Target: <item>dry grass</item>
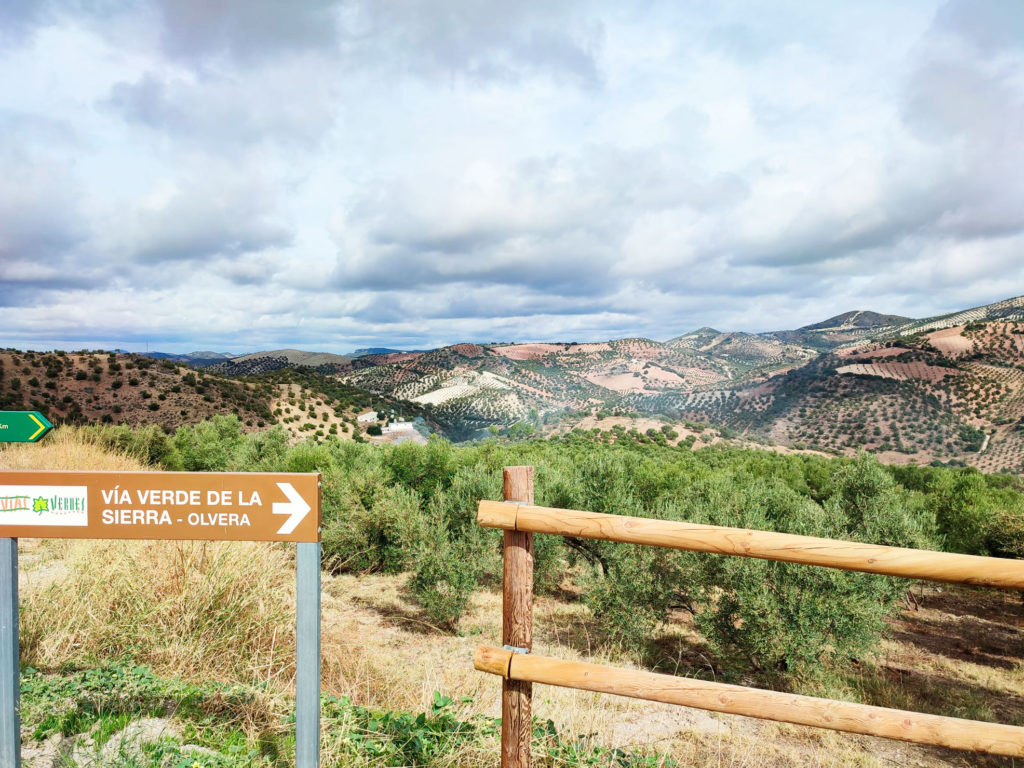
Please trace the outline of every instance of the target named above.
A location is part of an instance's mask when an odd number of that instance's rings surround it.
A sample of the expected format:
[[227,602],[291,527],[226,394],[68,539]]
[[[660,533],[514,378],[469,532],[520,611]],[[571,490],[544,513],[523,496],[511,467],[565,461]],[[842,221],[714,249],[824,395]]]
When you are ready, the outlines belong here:
[[[473,698],[463,709],[463,716],[479,713],[491,717],[500,717],[500,680],[472,669],[472,656],[476,645],[498,643],[501,632],[501,592],[483,589],[474,596],[471,610],[461,624],[461,634],[454,637],[432,627],[406,592],[407,576],[340,576],[324,580],[325,692],[352,697],[355,702],[385,709],[420,711],[428,707],[434,690]],[[779,768],[783,766],[819,766],[833,768],[878,768],[891,765],[972,765],[946,753],[938,757],[926,750],[886,740],[849,736],[820,730],[707,713],[702,711],[555,687],[534,686],[534,714],[542,720],[552,719],[562,737],[588,736],[600,746],[638,751],[655,750],[686,766],[701,768]],[[579,603],[540,597],[535,610],[535,652],[569,660],[581,659],[630,666],[626,656],[600,649],[599,622]],[[452,765],[479,765],[484,762],[479,751],[452,756]],[[494,760],[498,747],[484,744],[486,761]],[[538,754],[537,765],[559,765]]]
[[134,471],[148,469],[139,460],[128,455],[106,450],[100,446],[83,430],[72,427],[62,427],[53,431],[38,443],[28,444],[16,443],[0,444],[0,470],[45,470]]
[[279,546],[251,543],[194,542],[107,542],[77,541],[68,547],[65,575],[24,594],[21,636],[23,661],[44,669],[69,664],[96,664],[111,658],[128,657],[152,667],[157,674],[199,681],[278,683],[290,681],[294,668],[294,577],[288,553]]

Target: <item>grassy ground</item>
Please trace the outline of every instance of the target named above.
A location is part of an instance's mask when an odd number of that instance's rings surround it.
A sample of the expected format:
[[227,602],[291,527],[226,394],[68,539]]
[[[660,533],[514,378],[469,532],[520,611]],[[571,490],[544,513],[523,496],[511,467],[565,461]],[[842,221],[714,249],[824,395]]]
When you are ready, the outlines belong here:
[[[24,716],[26,744],[90,731],[97,750],[133,719],[161,716],[176,723],[174,736],[138,755],[93,764],[193,766],[288,765],[290,760],[289,714],[294,673],[293,552],[288,546],[255,544],[25,541],[21,542]],[[408,594],[406,576],[323,575],[324,765],[329,766],[475,766],[498,763],[494,720],[500,713],[500,681],[472,669],[473,648],[501,640],[499,585],[478,591],[457,636],[434,628]],[[538,724],[535,758],[539,766],[826,766],[1011,766],[1014,762],[575,691],[537,685],[533,702]],[[873,664],[823,684],[823,693],[882,705],[1024,725],[1024,610],[1019,596],[976,590],[930,589],[902,614]],[[569,592],[536,601],[535,649],[539,654],[628,665],[636,660],[606,649],[599,621]],[[71,430],[61,430],[43,444],[0,449],[0,468],[141,469],[134,460],[102,451]],[[703,648],[682,615],[654,639],[647,657],[663,672],[710,675]],[[187,743],[210,751],[189,751]]]

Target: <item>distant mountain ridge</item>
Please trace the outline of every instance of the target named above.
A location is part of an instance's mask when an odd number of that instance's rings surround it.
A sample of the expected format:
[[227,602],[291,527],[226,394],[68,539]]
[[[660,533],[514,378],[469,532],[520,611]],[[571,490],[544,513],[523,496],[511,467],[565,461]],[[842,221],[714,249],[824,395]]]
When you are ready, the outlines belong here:
[[1000,301],[995,303],[920,320],[914,320],[887,329],[890,336],[909,335],[959,326],[975,322],[1010,321],[1024,321],[1024,295]]
[[820,322],[801,327],[793,330],[769,332],[763,335],[789,343],[803,346],[822,352],[853,343],[858,343],[878,332],[914,320],[902,316],[882,314],[870,311],[849,311]]
[[349,357],[359,357],[377,355],[399,354],[412,353],[421,353],[428,350],[403,350],[385,347],[370,347],[366,348],[359,348],[350,353]]
[[[751,355],[749,362],[777,358],[782,351],[775,342],[805,347],[815,353],[863,340],[891,338],[980,321],[1024,319],[1024,297],[1015,297],[984,306],[922,319],[862,310],[848,311],[822,321],[795,329],[754,333],[737,331],[725,332],[706,326],[667,340],[665,346],[704,352],[719,348],[719,355]],[[356,358],[377,358],[370,363],[385,363],[394,356],[419,356],[437,350],[403,350],[387,347],[358,348],[348,355],[288,349],[261,351],[240,355],[210,351],[197,351],[189,353],[146,353],[150,357],[205,367],[225,363],[221,367],[227,375],[242,375],[253,368],[312,367],[346,367]],[[532,345],[503,343],[476,345],[456,344],[449,349],[471,346],[481,349]],[[561,347],[586,346],[571,342],[546,342],[539,346]]]
[[286,368],[309,368],[322,373],[334,373],[348,366],[353,361],[351,357],[332,353],[310,352],[294,349],[281,349],[269,351],[252,353],[213,363],[205,366],[209,369],[228,376],[250,376],[268,373]]
[[818,323],[799,328],[800,331],[815,331],[844,330],[852,328],[863,329],[872,329],[889,326],[898,325],[914,322],[912,318],[895,315],[885,315],[870,311],[853,311],[846,312]]
[[186,364],[198,367],[204,367],[215,362],[231,359],[237,356],[230,353],[222,353],[211,351],[196,351],[188,353],[166,353],[157,351],[155,352],[138,353],[151,358],[159,360],[167,360]]

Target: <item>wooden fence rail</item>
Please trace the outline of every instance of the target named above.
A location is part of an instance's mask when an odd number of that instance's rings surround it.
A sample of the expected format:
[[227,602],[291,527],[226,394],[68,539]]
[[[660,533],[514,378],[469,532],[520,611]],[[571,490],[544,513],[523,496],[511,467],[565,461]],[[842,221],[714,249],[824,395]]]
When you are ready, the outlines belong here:
[[1024,758],[1024,728],[906,711],[771,691],[675,676],[516,653],[507,650],[482,646],[477,649],[474,664],[476,669],[506,678],[624,696],[726,713],[965,750]]
[[938,716],[577,662],[532,656],[532,534],[536,532],[798,563],[909,578],[1024,590],[1024,561],[908,549],[804,536],[533,506],[533,467],[506,467],[504,502],[480,501],[478,512],[480,526],[504,529],[503,648],[478,647],[474,662],[476,669],[503,677],[502,768],[530,767],[531,687],[534,682],[613,694],[759,718],[991,754],[1024,757],[1024,728],[1020,727]]
[[647,545],[684,550],[758,558],[894,576],[1008,589],[1024,590],[1024,561],[901,548],[788,534],[569,510],[482,500],[477,511],[480,526]]

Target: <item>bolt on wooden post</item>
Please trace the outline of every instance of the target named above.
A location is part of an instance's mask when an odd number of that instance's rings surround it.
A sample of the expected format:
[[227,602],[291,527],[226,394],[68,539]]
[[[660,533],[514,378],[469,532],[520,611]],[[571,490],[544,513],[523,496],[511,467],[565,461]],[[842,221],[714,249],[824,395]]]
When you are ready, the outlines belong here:
[[[503,643],[508,648],[530,651],[532,646],[533,582],[533,533],[505,529],[503,559]],[[532,706],[532,683],[504,678],[502,690],[501,768],[529,768],[531,764]],[[503,497],[506,502],[534,503],[534,468],[530,466],[511,466],[503,469]]]

